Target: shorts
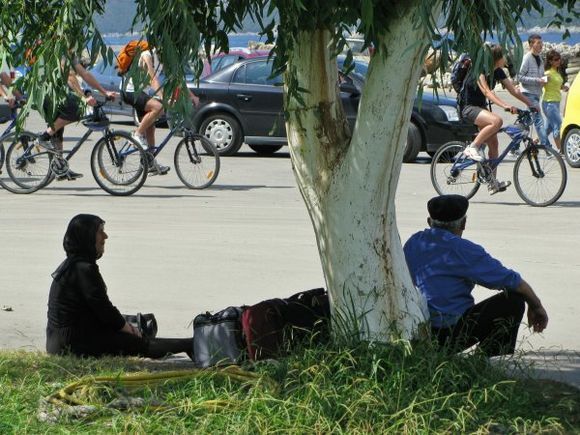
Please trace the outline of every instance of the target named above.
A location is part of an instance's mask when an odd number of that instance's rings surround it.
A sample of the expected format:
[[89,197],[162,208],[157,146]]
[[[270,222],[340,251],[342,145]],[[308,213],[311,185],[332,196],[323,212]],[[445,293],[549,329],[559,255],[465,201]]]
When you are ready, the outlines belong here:
[[121,94],[122,100],[124,103],[128,104],[133,107],[136,111],[139,118],[142,118],[146,113],[145,107],[147,103],[152,97],[148,95],[148,94],[144,92],[139,92],[137,95],[133,92],[127,92],[123,91]]
[[475,121],[477,117],[481,112],[482,111],[487,110],[484,108],[479,106],[475,106],[467,105],[462,109],[461,114],[461,118],[470,123],[475,124]]
[[[55,115],[52,120],[47,120],[48,123],[52,125],[56,119],[60,118],[70,122],[76,122],[80,120],[82,116],[81,103],[80,97],[75,94],[68,94],[64,102],[60,105],[56,107],[56,111]],[[46,114],[49,111],[51,104],[51,100],[46,97],[43,103],[43,108]]]

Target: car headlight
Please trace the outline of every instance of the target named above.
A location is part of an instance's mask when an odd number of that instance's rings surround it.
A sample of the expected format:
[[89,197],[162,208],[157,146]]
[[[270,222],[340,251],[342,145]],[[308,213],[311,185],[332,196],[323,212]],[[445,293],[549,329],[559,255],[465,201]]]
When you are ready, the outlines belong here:
[[448,121],[459,121],[459,116],[457,108],[452,106],[446,105],[439,105],[438,107],[444,112],[446,117]]

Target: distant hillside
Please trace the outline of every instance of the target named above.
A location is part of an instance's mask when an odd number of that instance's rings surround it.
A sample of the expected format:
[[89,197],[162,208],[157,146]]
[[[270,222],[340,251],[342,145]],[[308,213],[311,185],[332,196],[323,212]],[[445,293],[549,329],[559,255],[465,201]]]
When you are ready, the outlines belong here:
[[[106,10],[103,16],[96,16],[95,19],[98,27],[102,33],[125,33],[130,30],[136,9],[136,5],[134,0],[109,0],[106,4]],[[537,13],[524,16],[523,23],[519,25],[523,30],[538,27],[542,28],[547,26],[549,22],[553,19],[555,14],[560,11],[545,0],[541,0],[545,8],[544,17]],[[248,33],[257,33],[259,30],[259,25],[248,18],[243,23],[243,29],[239,32]],[[141,27],[140,25],[134,30],[139,31]]]

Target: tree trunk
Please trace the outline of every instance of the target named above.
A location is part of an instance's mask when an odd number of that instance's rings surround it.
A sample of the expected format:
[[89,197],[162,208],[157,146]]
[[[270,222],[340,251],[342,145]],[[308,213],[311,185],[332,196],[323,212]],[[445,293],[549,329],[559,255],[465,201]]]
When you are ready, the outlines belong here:
[[331,34],[327,31],[304,32],[298,35],[298,42],[288,63],[286,87],[295,79],[310,92],[301,94],[303,105],[291,94],[286,99],[288,140],[296,178],[314,226],[322,265],[331,300],[334,324],[349,332],[355,331],[362,339],[385,341],[399,337],[414,338],[427,317],[426,302],[410,280],[395,219],[395,196],[413,101],[427,43],[425,31],[415,27],[410,12],[393,21],[388,34],[382,39],[388,51],[381,50],[372,57],[359,107],[357,122],[352,135],[345,118],[338,93],[336,60],[330,58]]

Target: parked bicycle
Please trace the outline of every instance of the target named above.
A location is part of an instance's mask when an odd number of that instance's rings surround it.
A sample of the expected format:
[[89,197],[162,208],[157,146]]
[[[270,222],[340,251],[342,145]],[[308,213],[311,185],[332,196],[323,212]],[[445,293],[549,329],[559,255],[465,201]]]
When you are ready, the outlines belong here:
[[[213,185],[219,173],[220,167],[219,153],[211,141],[202,135],[195,133],[190,129],[184,126],[183,120],[174,118],[172,127],[163,141],[156,147],[146,152],[149,167],[153,169],[153,161],[176,134],[183,134],[183,139],[177,144],[174,155],[174,164],[176,173],[185,186],[192,189],[203,189]],[[91,167],[95,176],[104,177],[115,184],[116,180],[108,175],[115,169],[115,161],[130,157],[136,150],[131,147],[124,149],[123,147],[119,148],[117,153],[112,153],[107,143],[103,142],[96,145],[91,156]]]
[[435,189],[440,195],[447,194],[459,194],[469,199],[475,195],[481,185],[495,183],[495,172],[497,168],[504,160],[510,151],[517,151],[523,143],[524,149],[516,159],[513,170],[513,180],[518,195],[528,204],[534,206],[548,206],[557,201],[563,193],[567,182],[567,172],[562,158],[559,153],[550,147],[536,144],[530,137],[530,128],[533,123],[531,110],[518,110],[515,124],[504,127],[500,131],[509,135],[512,140],[505,150],[496,159],[488,159],[481,162],[475,162],[464,155],[463,151],[468,144],[461,142],[450,142],[441,147],[434,156],[431,165],[431,180]]
[[[129,133],[121,131],[115,131],[109,128],[110,122],[101,107],[106,103],[102,102],[93,107],[92,113],[82,118],[81,122],[87,127],[87,131],[70,150],[58,151],[53,143],[47,145],[38,141],[37,135],[18,135],[8,148],[6,155],[6,169],[11,179],[16,185],[7,189],[15,193],[32,193],[46,186],[55,179],[65,180],[69,169],[68,161],[73,157],[94,131],[102,131],[103,137],[96,142],[91,155],[95,155],[98,150],[105,149],[113,156],[112,167],[108,167],[107,172],[99,173],[92,168],[93,175],[98,185],[111,195],[124,196],[131,195],[141,188],[147,178],[147,160],[145,152]],[[130,150],[130,153],[120,153],[119,150]]]

